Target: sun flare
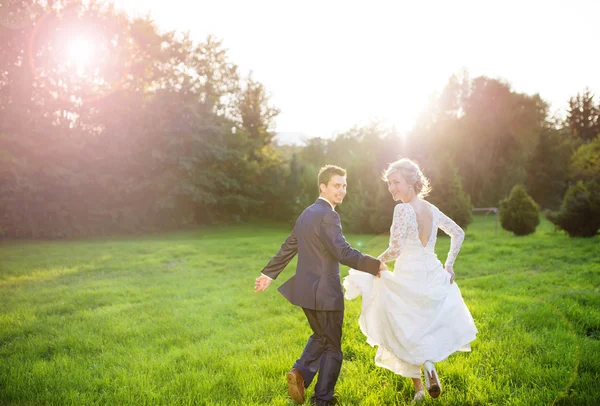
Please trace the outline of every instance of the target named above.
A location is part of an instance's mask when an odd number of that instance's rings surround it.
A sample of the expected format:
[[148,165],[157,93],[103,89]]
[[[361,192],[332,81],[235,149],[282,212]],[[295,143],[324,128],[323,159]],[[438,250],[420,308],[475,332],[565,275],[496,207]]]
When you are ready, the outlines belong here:
[[68,60],[76,69],[78,74],[84,74],[85,70],[90,64],[93,60],[94,54],[94,50],[93,45],[91,41],[85,38],[80,37],[72,40],[68,45],[67,52],[67,56]]

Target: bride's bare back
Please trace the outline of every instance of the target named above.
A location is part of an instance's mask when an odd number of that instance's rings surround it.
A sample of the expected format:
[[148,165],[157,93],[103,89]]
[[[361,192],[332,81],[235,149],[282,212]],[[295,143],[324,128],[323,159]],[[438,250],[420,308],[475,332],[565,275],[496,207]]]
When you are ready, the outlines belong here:
[[425,247],[428,243],[430,239],[433,232],[432,228],[433,226],[433,214],[429,203],[423,200],[416,201],[411,201],[410,203],[415,213],[418,227],[418,233],[421,244]]

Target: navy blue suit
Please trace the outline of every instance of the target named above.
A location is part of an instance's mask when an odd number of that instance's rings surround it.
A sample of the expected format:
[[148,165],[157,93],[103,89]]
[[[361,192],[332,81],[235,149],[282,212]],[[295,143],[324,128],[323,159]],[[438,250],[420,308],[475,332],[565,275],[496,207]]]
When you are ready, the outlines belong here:
[[329,401],[333,397],[334,387],[338,377],[342,362],[341,342],[344,304],[343,291],[340,279],[340,263],[355,269],[377,275],[381,261],[353,249],[343,236],[340,218],[328,202],[322,199],[317,199],[314,204],[305,209],[297,220],[294,228],[277,253],[261,272],[274,280],[297,253],[298,261],[295,275],[279,287],[280,293],[293,304],[302,307],[314,333],[309,339],[301,357],[293,366],[301,370],[307,388],[319,370],[319,377],[315,390],[315,399]]

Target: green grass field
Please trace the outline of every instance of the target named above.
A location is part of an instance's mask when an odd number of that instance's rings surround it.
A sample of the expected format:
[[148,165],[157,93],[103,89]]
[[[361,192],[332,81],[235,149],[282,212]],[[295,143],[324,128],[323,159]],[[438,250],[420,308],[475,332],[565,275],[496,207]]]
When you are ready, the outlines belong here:
[[[254,280],[287,235],[289,226],[253,224],[141,237],[124,237],[54,242],[1,242],[0,253],[0,405],[293,405],[287,394],[285,375],[302,350],[310,331],[301,310],[289,304],[275,289],[294,273],[295,259],[264,294],[253,293]],[[533,236],[515,237],[501,229],[496,237],[489,219],[483,236],[481,216],[468,228],[467,237],[455,266],[459,287],[480,331],[471,353],[455,355],[436,365],[445,389],[440,399],[427,399],[424,405],[597,405],[600,374],[600,237],[571,240],[544,221]],[[340,405],[404,405],[412,401],[412,382],[373,365],[375,350],[366,344],[357,324],[361,299],[347,302],[343,347],[345,359],[336,393]],[[353,245],[376,256],[387,246],[387,236],[346,235]],[[449,238],[440,238],[436,249],[443,262],[449,245]]]

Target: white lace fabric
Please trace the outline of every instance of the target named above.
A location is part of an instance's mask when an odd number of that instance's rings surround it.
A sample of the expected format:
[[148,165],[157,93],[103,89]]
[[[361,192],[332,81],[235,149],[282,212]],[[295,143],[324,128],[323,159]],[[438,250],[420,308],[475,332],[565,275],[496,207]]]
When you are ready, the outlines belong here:
[[428,203],[432,213],[432,230],[427,244],[423,246],[419,237],[418,228],[418,224],[415,211],[411,205],[407,203],[405,204],[399,204],[394,208],[393,220],[390,230],[390,238],[389,247],[377,258],[384,262],[389,262],[395,260],[403,254],[417,251],[433,252],[437,238],[437,229],[440,228],[451,237],[451,244],[445,264],[447,266],[453,266],[464,240],[465,233],[456,223],[433,205]]

